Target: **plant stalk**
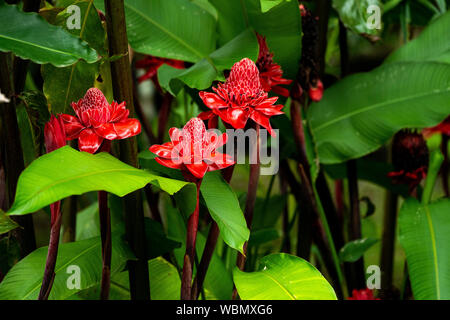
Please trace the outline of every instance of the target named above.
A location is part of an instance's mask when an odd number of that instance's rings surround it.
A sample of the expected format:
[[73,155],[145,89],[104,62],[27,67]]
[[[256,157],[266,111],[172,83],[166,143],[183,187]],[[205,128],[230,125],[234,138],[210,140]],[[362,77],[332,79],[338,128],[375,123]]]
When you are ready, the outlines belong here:
[[39,295],[37,300],[47,300],[49,296],[53,283],[55,275],[55,268],[57,257],[59,243],[61,223],[61,218],[62,216],[60,208],[61,208],[61,202],[59,201],[50,205],[52,214],[50,236],[46,264],[45,266],[43,279]]
[[[133,85],[129,60],[128,42],[125,23],[124,0],[105,0],[105,14],[107,25],[107,30],[110,56],[120,56],[120,58],[111,62],[111,71],[113,91],[115,100],[120,101],[126,101],[131,116],[135,114],[133,99]],[[144,226],[144,215],[141,198],[141,193],[137,191],[127,195],[123,199],[126,229],[126,237],[137,259],[128,261],[128,267],[130,283],[130,289],[131,299],[136,300],[146,300],[150,299],[150,292],[145,231]],[[137,154],[137,142],[136,137],[132,137],[125,140],[119,140],[120,158],[121,160],[135,167],[138,167]]]
[[102,247],[102,274],[100,290],[100,300],[109,300],[110,281],[111,259],[112,250],[111,235],[111,222],[110,211],[108,207],[108,196],[106,191],[99,191],[98,194],[99,210],[100,232]]
[[193,269],[195,261],[195,253],[197,233],[198,229],[199,213],[199,202],[201,179],[196,182],[197,187],[196,200],[196,207],[194,211],[190,216],[188,220],[187,231],[186,245],[186,249],[184,259],[181,284],[181,300],[191,300],[192,283],[192,279]]

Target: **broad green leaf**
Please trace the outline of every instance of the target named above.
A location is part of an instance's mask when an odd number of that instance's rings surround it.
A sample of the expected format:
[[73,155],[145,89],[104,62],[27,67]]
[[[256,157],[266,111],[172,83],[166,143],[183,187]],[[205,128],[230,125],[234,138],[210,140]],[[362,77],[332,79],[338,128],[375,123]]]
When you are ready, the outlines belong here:
[[[78,61],[71,66],[63,68],[59,68],[49,65],[42,66],[42,74],[44,81],[43,90],[47,98],[50,110],[54,113],[67,113],[71,108],[70,104],[77,101],[82,98],[88,89],[94,86],[99,70],[100,63],[89,64],[83,61]],[[106,51],[104,50],[106,35],[96,9],[93,4],[93,0],[88,1],[78,1],[74,3],[80,8],[81,19],[80,23],[81,29],[68,29],[68,32],[87,42],[92,47],[96,49],[100,54],[105,55]],[[57,15],[54,24],[67,28],[67,20],[72,13],[68,13],[66,8]]]
[[29,167],[24,170],[19,178],[15,201],[7,214],[25,214],[34,212],[50,204],[69,196],[81,194],[91,191],[103,190],[121,197],[129,193],[142,188],[149,182],[172,195],[184,187],[188,187],[194,198],[195,186],[187,182],[161,177],[147,171],[137,169],[126,164],[106,153],[92,155],[88,153],[76,151],[68,146],[66,146],[41,157],[33,162]]
[[333,6],[338,13],[341,20],[347,28],[349,28],[355,32],[359,34],[366,34],[375,35],[379,33],[381,29],[371,28],[368,25],[370,16],[375,13],[371,11],[368,12],[368,8],[371,6],[377,6],[380,10],[380,20],[382,11],[381,13],[382,4],[380,0],[333,0],[332,3]]
[[[163,258],[159,257],[148,262],[149,275],[150,281],[150,292],[152,300],[179,300],[181,283],[177,269]],[[109,300],[130,300],[129,279],[129,273],[126,271],[114,274],[111,279],[110,295]],[[75,296],[68,297],[68,300],[75,299],[97,300],[100,295],[100,286],[99,285],[80,292]]]
[[270,51],[274,53],[274,61],[282,66],[284,78],[292,79],[296,76],[298,69],[298,65],[301,55],[301,17],[297,1],[285,1],[273,7],[268,11],[263,13],[262,10],[260,0],[212,0],[210,1],[216,8],[219,15],[218,23],[219,45],[225,44],[246,29],[251,28],[260,34],[266,37]]
[[[125,9],[128,39],[132,48],[138,52],[156,56],[192,62],[197,62],[206,57],[215,49],[215,27],[216,23],[214,18],[207,10],[188,0],[125,0]],[[96,0],[95,3],[98,8],[103,8],[102,1]]]
[[252,230],[249,241],[249,246],[255,246],[263,244],[277,239],[280,238],[280,234],[278,230],[274,228],[263,228],[265,229],[260,229]]
[[[55,277],[49,299],[64,299],[72,295],[78,291],[85,289],[100,283],[102,268],[101,241],[99,237],[80,241],[60,244],[55,269]],[[41,287],[48,247],[41,247],[30,254],[16,264],[8,273],[0,284],[0,300],[36,300]],[[112,238],[113,243],[112,248],[112,252],[111,273],[114,274],[121,271],[125,266],[126,260],[132,257],[131,252],[128,246],[122,239],[122,235],[118,234],[114,234]],[[69,289],[67,283],[72,283],[69,277],[74,273],[73,266],[79,267],[80,283],[80,288]]]
[[400,48],[390,55],[384,62],[388,63],[400,61],[438,61],[450,63],[450,31],[450,11],[448,11],[430,24],[418,37]]
[[329,164],[341,162],[363,156],[375,150],[387,142],[394,133],[403,128],[421,128],[433,126],[442,121],[450,112],[450,65],[432,62],[417,63],[411,62],[402,62],[384,65],[370,72],[352,75],[340,81],[325,91],[324,97],[320,102],[312,104],[309,109],[308,116],[319,157],[321,163]]
[[376,243],[378,242],[378,239],[372,238],[364,238],[362,239],[354,240],[347,243],[340,249],[339,255],[341,262],[354,262],[361,258],[366,251]]
[[415,198],[410,198],[405,201],[399,213],[399,240],[405,251],[414,299],[421,300],[450,300],[450,232],[450,199],[445,199],[426,205],[421,205]]
[[15,229],[15,228],[19,227],[19,225],[9,217],[6,215],[4,211],[0,209],[0,235],[8,232]]
[[96,237],[100,235],[99,223],[98,208],[98,202],[96,201],[87,207],[77,213],[76,218],[76,241],[84,240],[89,238]]
[[147,247],[147,258],[152,259],[156,258],[177,248],[181,248],[181,243],[168,238],[167,237],[160,223],[149,218],[144,218],[145,227],[145,231]]
[[331,286],[317,269],[305,260],[295,256],[283,253],[268,255],[260,260],[260,266],[258,271],[248,273],[243,272],[236,268],[233,273],[234,281],[238,292],[241,299],[246,300],[336,300],[336,294]]
[[213,81],[220,78],[223,70],[232,68],[233,64],[239,61],[243,58],[247,57],[255,61],[258,56],[258,43],[254,33],[250,28],[234,38],[229,42],[209,55],[209,57],[201,60],[188,69],[178,69],[165,65],[158,69],[158,76],[161,86],[176,96],[181,90],[184,84],[192,88],[201,90],[210,87]]
[[262,13],[264,13],[268,11],[274,7],[275,7],[281,3],[285,1],[292,1],[290,0],[260,0],[261,9]]
[[220,172],[216,171],[207,173],[204,178],[200,189],[203,199],[204,199],[212,218],[214,219],[219,227],[222,238],[230,247],[242,252],[244,243],[249,239],[249,233],[243,213],[240,207],[239,202],[235,194],[229,185],[224,180]]
[[[209,294],[208,298],[223,300],[227,300],[231,299],[231,295],[233,288],[233,283],[231,273],[227,270],[225,265],[216,252],[214,252],[205,279],[204,284],[205,292]],[[179,268],[182,268],[185,253],[186,233],[186,221],[180,213],[178,208],[172,206],[171,202],[165,200],[165,211],[167,219],[167,232],[169,237],[177,241],[182,243],[182,247],[174,250],[174,254]],[[196,249],[196,253],[200,261],[206,241],[206,237],[200,232],[197,234]]]
[[17,6],[0,4],[0,21],[2,21],[2,27],[0,31],[0,51],[7,52],[11,51],[16,55],[24,59],[29,59],[39,64],[43,64],[50,63],[55,66],[61,67],[70,65],[82,58],[89,63],[97,62],[97,52],[86,44],[87,43],[72,35],[59,27],[51,25],[36,13],[23,13]]

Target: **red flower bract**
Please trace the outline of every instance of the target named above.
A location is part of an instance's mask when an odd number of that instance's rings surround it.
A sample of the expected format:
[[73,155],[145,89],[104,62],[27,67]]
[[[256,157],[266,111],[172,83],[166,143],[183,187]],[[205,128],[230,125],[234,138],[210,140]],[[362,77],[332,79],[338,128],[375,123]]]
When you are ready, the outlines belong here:
[[257,35],[259,46],[259,55],[256,64],[260,73],[260,81],[263,88],[266,92],[272,91],[280,95],[287,97],[289,96],[289,90],[278,85],[288,85],[293,81],[286,79],[282,78],[283,72],[280,65],[276,64],[273,60],[273,53],[270,53],[265,37],[258,34]]
[[94,154],[99,149],[104,139],[111,140],[127,138],[141,133],[141,123],[136,119],[128,118],[129,112],[125,106],[125,101],[119,104],[115,102],[109,104],[101,91],[96,88],[91,88],[86,92],[85,96],[76,103],[72,103],[72,107],[75,112],[76,116],[64,114],[60,115],[64,123],[67,140],[78,139],[79,150]]
[[138,78],[138,82],[142,82],[148,79],[152,79],[156,86],[157,85],[159,90],[159,84],[157,76],[157,72],[159,68],[164,64],[171,66],[178,69],[182,69],[186,67],[185,66],[183,61],[170,59],[151,56],[148,56],[140,60],[135,63],[136,68],[146,69],[146,73]]
[[261,84],[258,69],[251,59],[245,58],[232,67],[230,74],[225,83],[219,83],[217,88],[213,88],[215,93],[201,91],[199,94],[205,105],[212,111],[202,112],[198,117],[204,120],[218,116],[225,122],[229,124],[236,129],[243,129],[249,118],[268,130],[271,135],[275,137],[275,133],[272,128],[269,121],[271,116],[283,114],[282,109],[284,105],[272,105],[277,101],[278,97],[274,97],[268,98],[268,94],[264,90]]
[[365,288],[367,289],[362,289],[358,290],[354,289],[352,292],[352,296],[347,298],[349,299],[347,300],[380,300],[379,298],[375,298],[371,289]]
[[44,131],[44,136],[46,149],[47,153],[49,153],[66,145],[66,136],[64,127],[64,123],[61,117],[58,118],[52,115],[49,121],[45,124]]
[[235,163],[231,156],[217,152],[216,149],[220,147],[226,143],[227,137],[226,133],[219,136],[214,131],[206,131],[203,121],[198,118],[192,118],[181,130],[172,127],[169,131],[171,142],[165,143],[161,145],[152,145],[149,150],[157,155],[156,161],[161,164],[167,167],[182,170],[183,174],[187,175],[190,181],[197,179],[202,179],[206,172],[225,168]]

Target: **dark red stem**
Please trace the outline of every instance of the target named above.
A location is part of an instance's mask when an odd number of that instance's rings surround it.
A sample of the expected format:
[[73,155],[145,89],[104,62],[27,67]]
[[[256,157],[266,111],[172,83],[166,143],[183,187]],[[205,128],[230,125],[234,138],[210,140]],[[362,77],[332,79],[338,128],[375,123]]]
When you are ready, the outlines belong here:
[[58,248],[60,235],[61,221],[61,202],[59,201],[50,205],[52,217],[51,222],[50,238],[49,242],[47,258],[44,273],[43,279],[39,295],[37,300],[47,300],[51,290],[55,276],[54,272],[57,258]]
[[111,237],[111,230],[110,211],[108,207],[108,196],[106,191],[98,191],[99,210],[100,230],[101,241],[102,245],[102,273],[100,295],[101,300],[109,300],[110,281],[111,259],[112,250]]
[[194,211],[190,216],[188,220],[187,231],[186,246],[186,250],[184,258],[183,268],[182,272],[181,289],[181,300],[191,300],[192,280],[193,268],[195,261],[195,250],[198,227],[199,215],[199,200],[201,180],[199,180],[195,183],[197,184],[196,203],[196,207]]

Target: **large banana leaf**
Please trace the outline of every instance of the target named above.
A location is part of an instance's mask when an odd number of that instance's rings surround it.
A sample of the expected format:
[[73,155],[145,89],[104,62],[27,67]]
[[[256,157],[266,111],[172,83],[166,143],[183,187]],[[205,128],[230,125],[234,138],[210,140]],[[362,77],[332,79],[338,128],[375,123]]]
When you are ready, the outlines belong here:
[[347,28],[349,28],[355,32],[359,34],[366,34],[375,35],[379,33],[381,29],[381,20],[380,23],[380,29],[374,28],[368,23],[371,17],[371,16],[375,14],[371,9],[368,13],[367,9],[371,6],[375,6],[379,8],[380,12],[379,18],[381,19],[381,10],[382,4],[380,0],[332,0],[332,4],[335,9],[338,13],[341,20]]
[[434,300],[439,299],[446,300],[450,299],[450,199],[445,199],[426,205],[421,205],[416,199],[410,198],[403,205],[399,214],[399,240],[405,251],[414,298],[420,300]]
[[97,59],[97,52],[86,44],[87,43],[65,31],[60,27],[51,25],[36,13],[24,13],[16,6],[7,5],[2,1],[0,4],[0,21],[2,21],[2,26],[0,30],[0,51],[7,52],[11,51],[18,56],[25,59],[29,59],[37,63],[42,64],[50,63],[55,66],[61,67],[70,65],[80,59],[84,59],[89,63],[94,63]]
[[415,39],[403,46],[388,57],[385,62],[386,63],[401,61],[438,61],[450,63],[450,11],[447,12],[434,21]]
[[[216,22],[213,16],[209,12],[192,2],[187,0],[124,0],[128,40],[131,46],[135,51],[156,56],[192,62],[196,62],[208,56],[215,48],[215,28]],[[95,0],[96,7],[103,9],[103,0]]]
[[[60,244],[55,269],[55,277],[49,299],[64,299],[81,290],[86,289],[99,283],[101,279],[102,266],[101,245],[100,237],[75,242]],[[41,287],[48,247],[41,247],[30,254],[16,264],[7,274],[0,284],[0,300],[36,300]],[[127,259],[133,258],[130,250],[126,243],[122,240],[122,235],[118,234],[114,234],[112,238],[112,254],[111,271],[112,275],[123,270]],[[74,272],[70,266],[75,266],[79,268],[80,284],[79,288],[73,288],[67,284],[72,283],[69,278]]]
[[94,155],[78,151],[66,146],[43,156],[36,160],[24,170],[19,178],[15,201],[7,214],[15,215],[32,213],[48,205],[71,195],[81,194],[91,191],[104,190],[119,196],[123,196],[129,193],[142,188],[150,182],[170,194],[174,194],[186,186],[194,199],[195,195],[195,185],[183,181],[161,177],[146,171],[137,169],[126,164],[106,153],[102,153]]
[[248,29],[237,36],[229,42],[192,66],[187,69],[178,69],[165,65],[158,69],[158,79],[162,87],[169,91],[174,95],[177,95],[185,84],[190,87],[201,90],[210,87],[212,82],[223,77],[222,71],[226,69],[231,69],[234,63],[246,57],[256,61],[258,54],[258,43],[253,30]]
[[320,161],[327,164],[336,163],[363,156],[375,150],[384,144],[394,133],[403,128],[420,128],[433,126],[437,124],[450,114],[450,65],[441,63],[429,62],[401,62],[384,65],[370,72],[352,75],[339,82],[325,91],[324,97],[320,102],[312,104],[309,109],[308,116],[318,152]]
[[332,287],[317,269],[305,260],[295,256],[283,253],[272,254],[261,259],[259,271],[247,273],[243,272],[236,268],[233,273],[234,281],[238,292],[241,299],[246,300],[337,300],[336,296]]

